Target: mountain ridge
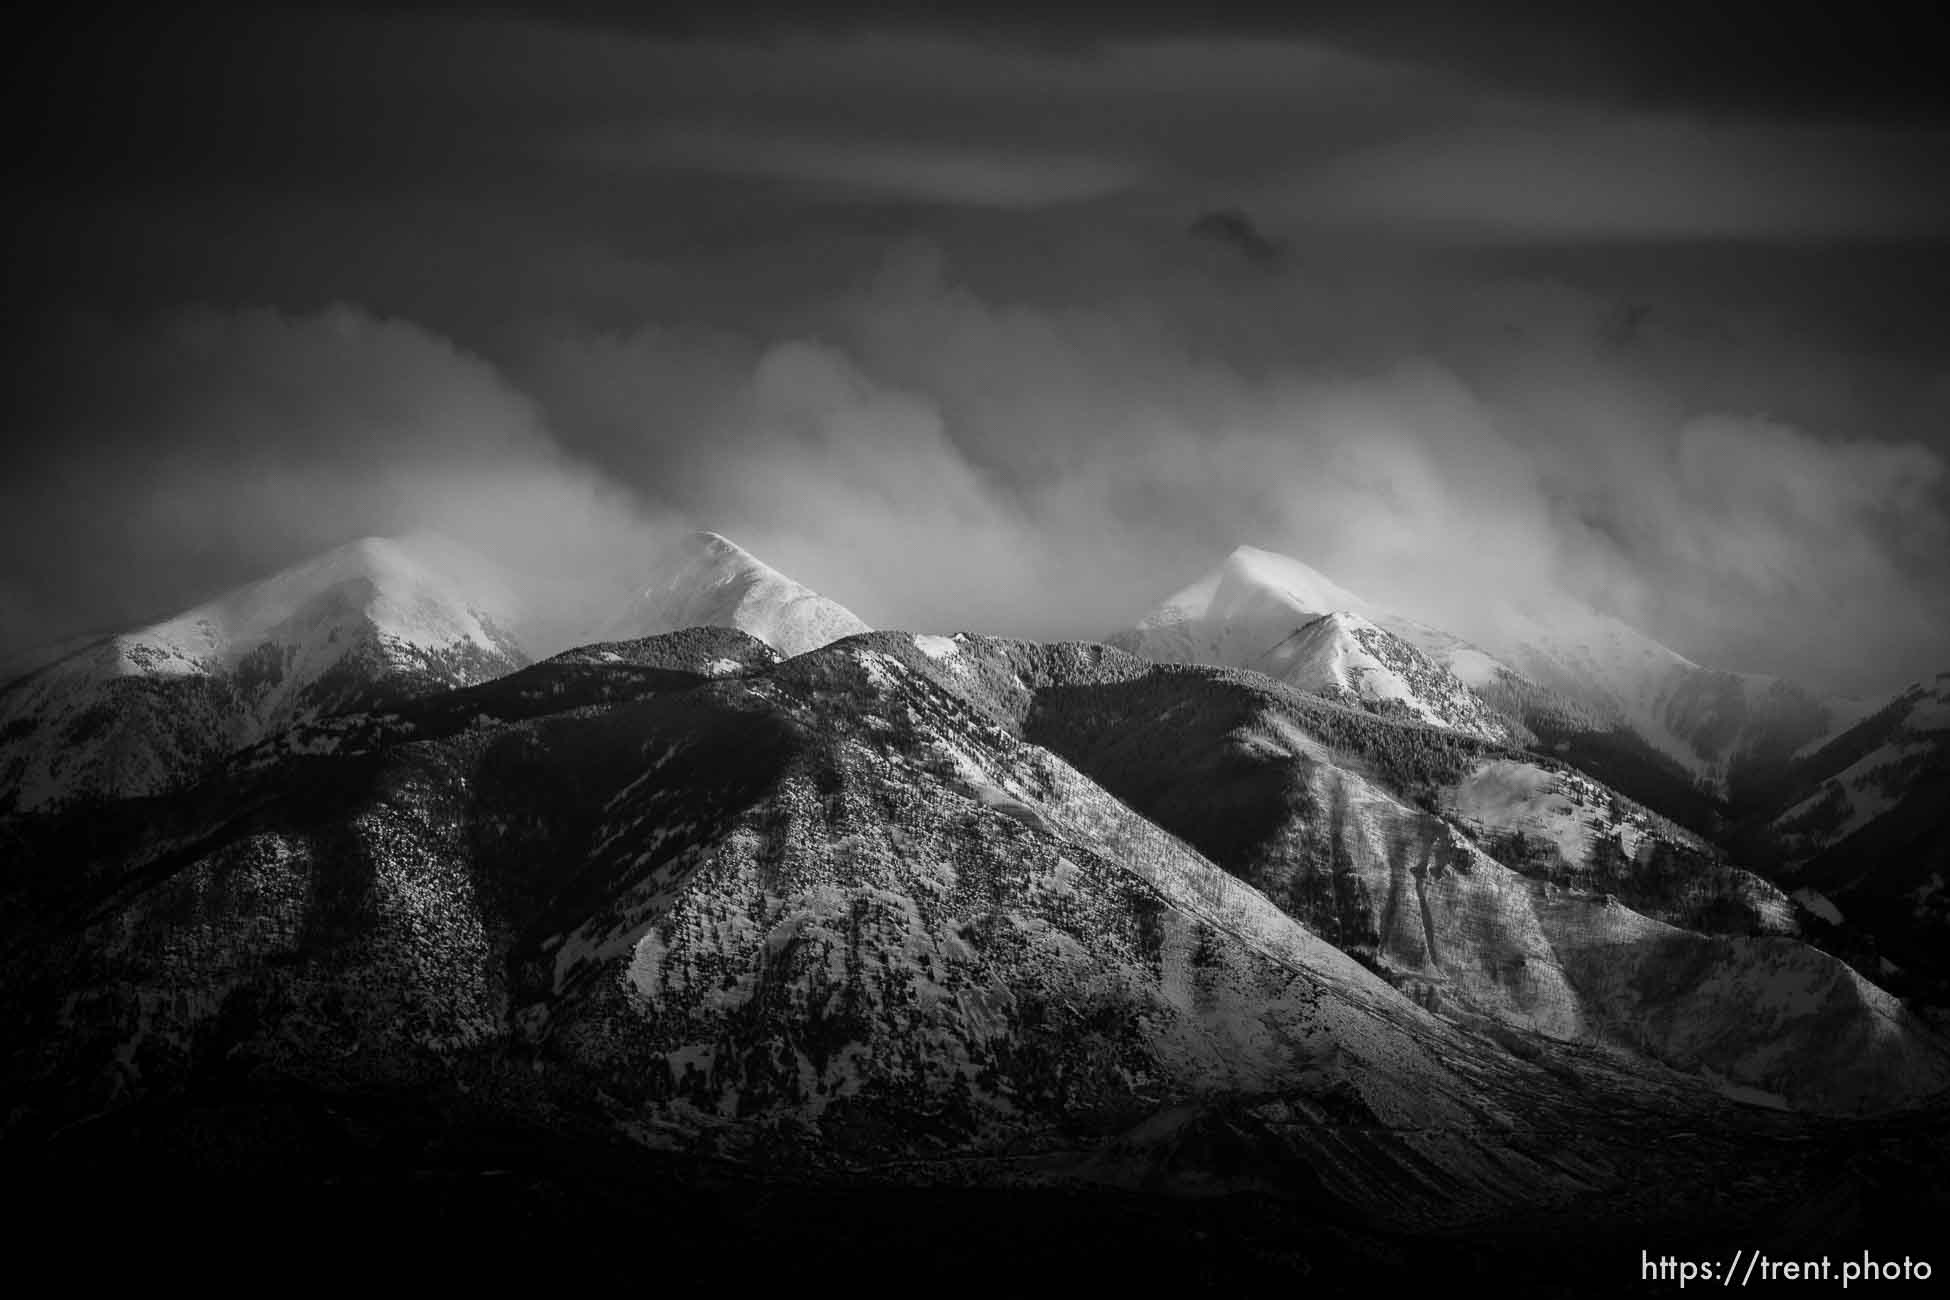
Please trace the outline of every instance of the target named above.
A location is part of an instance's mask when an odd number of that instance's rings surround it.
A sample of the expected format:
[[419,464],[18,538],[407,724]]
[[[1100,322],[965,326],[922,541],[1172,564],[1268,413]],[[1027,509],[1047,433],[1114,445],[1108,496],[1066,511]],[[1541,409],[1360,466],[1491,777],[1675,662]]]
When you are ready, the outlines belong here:
[[[189,781],[225,755],[305,720],[417,692],[476,684],[521,668],[530,658],[508,628],[519,621],[514,599],[487,562],[438,537],[357,539],[143,627],[86,639],[0,688],[0,804],[30,811],[57,803],[150,793]],[[781,574],[720,534],[699,532],[648,559],[649,583],[608,622],[604,641],[624,642],[698,625],[747,630],[786,655],[868,629],[854,614]]]
[[147,626],[93,640],[0,689],[0,797],[26,810],[69,800],[151,793],[187,779],[223,755],[296,721],[412,691],[487,679],[525,663],[524,655],[470,591],[435,571],[401,542],[366,537]]
[[[1785,679],[1706,668],[1610,616],[1581,606],[1541,618],[1510,601],[1492,601],[1483,610],[1484,639],[1473,641],[1358,596],[1300,560],[1242,545],[1200,579],[1166,598],[1109,642],[1161,662],[1200,662],[1239,667],[1278,667],[1265,657],[1319,616],[1346,613],[1363,619],[1436,665],[1441,676],[1428,678],[1434,694],[1450,702],[1472,696],[1475,709],[1444,710],[1417,698],[1415,712],[1453,725],[1473,713],[1498,717],[1512,738],[1541,738],[1600,755],[1614,784],[1626,768],[1639,770],[1644,791],[1692,785],[1699,791],[1693,822],[1721,815],[1707,810],[1738,795],[1741,780],[1774,770],[1841,734],[1876,707],[1869,701],[1821,697]],[[1301,675],[1334,689],[1333,674],[1310,669]]]
[[871,629],[849,610],[789,578],[718,533],[702,531],[692,533],[656,561],[657,574],[637,594],[631,605],[603,630],[602,640],[623,640],[696,626],[735,627],[751,633],[789,657]]

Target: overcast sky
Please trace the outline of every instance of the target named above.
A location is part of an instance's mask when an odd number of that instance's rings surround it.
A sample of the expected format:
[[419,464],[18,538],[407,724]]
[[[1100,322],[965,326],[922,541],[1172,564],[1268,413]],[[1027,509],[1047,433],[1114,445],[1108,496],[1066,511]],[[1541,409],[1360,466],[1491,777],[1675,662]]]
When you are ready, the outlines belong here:
[[1950,666],[1950,116],[1928,33],[1852,6],[1825,13],[1734,4],[1658,25],[1652,7],[1436,6],[1329,4],[1270,23],[1207,7],[1194,19],[1124,14],[1115,24],[938,5],[922,20],[866,5],[812,22],[799,7],[707,6],[642,21],[620,6],[208,11],[194,19],[116,12],[10,36],[9,358],[6,449],[0,452],[0,651],[160,615],[341,540],[431,528],[558,581],[626,583],[670,526],[713,527],[882,626],[1101,638],[1244,542],[1300,555],[1351,587],[1461,627],[1489,599],[1595,604],[1713,666],[1789,673],[1829,690],[1878,691]]

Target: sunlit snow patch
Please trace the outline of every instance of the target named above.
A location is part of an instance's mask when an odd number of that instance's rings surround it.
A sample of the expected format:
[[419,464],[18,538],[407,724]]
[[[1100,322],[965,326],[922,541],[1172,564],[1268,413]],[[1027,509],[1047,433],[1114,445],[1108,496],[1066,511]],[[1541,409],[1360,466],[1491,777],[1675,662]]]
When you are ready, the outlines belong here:
[[954,639],[940,635],[916,634],[912,638],[916,648],[933,659],[940,660],[951,658],[959,652],[959,646]]
[[1811,888],[1802,888],[1794,891],[1790,896],[1810,913],[1832,924],[1838,925],[1843,923],[1843,915],[1837,906],[1823,894]]

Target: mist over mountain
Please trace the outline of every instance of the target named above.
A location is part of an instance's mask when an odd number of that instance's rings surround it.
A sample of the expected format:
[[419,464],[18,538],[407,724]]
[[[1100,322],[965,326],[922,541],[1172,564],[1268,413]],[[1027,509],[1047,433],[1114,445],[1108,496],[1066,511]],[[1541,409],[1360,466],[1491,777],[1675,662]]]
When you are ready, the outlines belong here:
[[[1390,619],[1429,651],[1348,609],[1374,608],[1297,561],[1246,548],[1167,602],[1126,640],[1156,663],[1101,644],[879,632],[715,532],[643,556],[636,590],[619,589],[600,639],[533,663],[493,620],[525,622],[491,567],[451,544],[365,539],[152,626],[82,647],[0,693],[6,713],[5,1001],[19,1043],[4,1059],[5,1144],[81,1174],[108,1157],[70,1136],[135,1126],[109,1168],[134,1169],[189,1140],[182,1114],[298,1106],[307,1133],[263,1134],[234,1153],[197,1155],[193,1175],[233,1196],[251,1182],[315,1196],[318,1177],[353,1158],[380,1171],[356,1132],[337,1133],[345,1105],[412,1105],[389,1122],[420,1159],[455,1159],[476,1127],[519,1133],[527,1150],[597,1142],[581,1162],[678,1154],[791,1187],[859,1176],[914,1183],[1244,1197],[1271,1213],[1297,1195],[1355,1215],[1355,1232],[1496,1234],[1545,1208],[1601,1200],[1637,1231],[1680,1222],[1657,1183],[1697,1177],[1777,1133],[1820,1151],[1853,1139],[1847,1126],[1912,1123],[1950,1096],[1950,1047],[1931,1018],[1937,968],[1861,951],[1832,899],[1899,898],[1917,876],[1836,885],[1809,847],[1915,835],[1907,808],[1935,797],[1935,768],[1910,770],[1917,742],[1941,721],[1910,691],[1871,722],[1809,749],[1803,781],[1824,779],[1833,745],[1881,745],[1781,818],[1791,897],[1720,848],[1578,769],[1507,702],[1514,675],[1483,652],[1434,627]],[[1630,1174],[1593,1175],[1646,1133],[1713,1129],[1708,1150]],[[1754,1231],[1756,1213],[1800,1213],[1794,1165],[1772,1166],[1716,1231]],[[1883,913],[1875,934],[1924,945],[1937,911]],[[1914,791],[1871,807],[1863,773],[1901,765]],[[1810,806],[1854,798],[1814,841]],[[1906,1004],[1875,981],[1900,975],[1924,1000]],[[433,1156],[428,1122],[461,1143]]]
[[[436,531],[534,571],[538,588],[580,584],[653,536],[719,527],[879,626],[974,626],[1028,636],[1093,636],[1122,625],[1241,543],[1303,558],[1372,597],[1483,642],[1478,613],[1517,598],[1547,621],[1595,609],[1716,670],[1788,676],[1825,695],[1876,696],[1934,672],[1946,631],[1944,479],[1928,368],[1827,346],[1797,318],[1723,319],[1654,306],[1621,334],[1627,303],[1576,284],[1445,255],[1421,276],[1370,255],[1301,260],[1279,273],[1214,265],[1178,225],[1127,233],[1048,232],[1007,257],[959,227],[891,242],[715,254],[683,267],[623,325],[573,312],[521,317],[486,336],[349,278],[272,310],[248,299],[191,309],[71,307],[45,317],[25,345],[6,479],[10,571],[0,597],[0,637],[11,653],[43,638],[137,624],[356,536]],[[760,298],[731,322],[700,324],[669,304],[714,300],[714,278]],[[835,285],[804,288],[777,265],[801,255],[831,266]],[[78,520],[113,517],[126,526],[90,532]]]
[[[517,576],[444,539],[424,535],[408,540],[364,538],[154,625],[49,651],[43,662],[0,685],[0,806],[26,811],[159,793],[193,784],[235,752],[314,719],[484,682],[519,669],[563,632],[559,599],[547,598],[541,611],[525,607]],[[573,612],[574,644],[635,639],[697,627],[734,628],[789,656],[868,629],[852,613],[785,577],[719,535],[698,532],[639,555],[636,589],[619,585]]]
[[1950,100],[1921,29],[1886,11],[1543,12],[1497,0],[1462,12],[1419,3],[1069,14],[1039,6],[556,5],[71,8],[8,40],[8,378],[0,404],[0,1155],[20,1241],[101,1281],[323,1279],[600,1286],[1425,1294],[1473,1279],[1508,1297],[1721,1288],[1761,1258],[1927,1273],[1950,1200],[1950,714]]

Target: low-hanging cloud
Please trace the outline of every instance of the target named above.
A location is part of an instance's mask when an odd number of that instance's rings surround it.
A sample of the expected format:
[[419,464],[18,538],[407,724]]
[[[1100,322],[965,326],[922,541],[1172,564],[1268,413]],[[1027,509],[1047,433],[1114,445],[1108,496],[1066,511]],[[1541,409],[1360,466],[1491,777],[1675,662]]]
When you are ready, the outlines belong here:
[[[1715,354],[1737,375],[1796,354],[1770,337],[1706,332],[1656,316],[1621,331],[1616,305],[1556,284],[1469,279],[1405,290],[1289,275],[1237,292],[1169,266],[1131,267],[1109,295],[1054,284],[1041,297],[989,292],[964,279],[938,246],[906,244],[848,294],[802,313],[796,331],[759,337],[571,332],[515,368],[571,440],[608,465],[656,460],[683,502],[881,623],[1100,637],[1240,542],[1287,549],[1372,595],[1467,631],[1490,601],[1577,601],[1620,613],[1710,664],[1796,673],[1837,689],[1872,689],[1931,667],[1950,627],[1940,553],[1946,521],[1941,454],[1917,443],[1829,435],[1728,404],[1757,390],[1719,387]],[[1832,364],[1825,385],[1797,376],[1811,410],[1845,409],[1853,377]],[[681,395],[682,420],[662,420],[659,391]],[[1308,347],[1347,323],[1338,347]],[[644,377],[683,373],[685,382],[645,385]]]
[[16,468],[3,492],[6,539],[18,595],[1,611],[9,650],[57,633],[122,626],[173,612],[215,592],[360,536],[434,533],[481,555],[512,583],[539,643],[547,645],[580,619],[579,604],[625,585],[663,542],[669,525],[647,512],[634,492],[565,453],[547,431],[533,401],[507,384],[490,364],[410,322],[382,319],[344,304],[311,314],[193,308],[134,319],[72,317],[41,343],[50,387],[39,406],[34,457]]
[[[130,319],[76,319],[46,342],[39,418],[58,431],[8,480],[9,642],[165,614],[215,590],[358,535],[438,531],[510,568],[550,639],[596,624],[679,524],[717,528],[879,625],[1101,638],[1242,542],[1291,551],[1368,595],[1469,633],[1495,600],[1589,603],[1620,613],[1707,663],[1797,673],[1833,689],[1876,690],[1937,667],[1949,627],[1943,456],[1919,443],[1834,434],[1736,405],[1753,391],[1715,376],[1765,373],[1779,343],[1637,317],[1621,332],[1616,305],[1554,283],[1467,276],[1394,285],[1282,266],[1242,281],[1164,256],[1127,260],[1112,280],[1044,275],[1033,293],[987,271],[980,256],[908,241],[844,293],[797,304],[747,328],[701,328],[682,313],[617,331],[560,316],[530,322],[490,360],[416,324],[345,306],[309,313],[196,309]],[[1847,366],[1820,384],[1800,376],[1808,411],[1847,411]]]

